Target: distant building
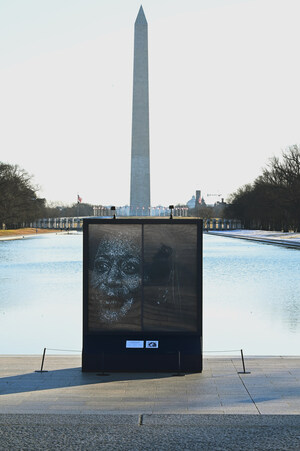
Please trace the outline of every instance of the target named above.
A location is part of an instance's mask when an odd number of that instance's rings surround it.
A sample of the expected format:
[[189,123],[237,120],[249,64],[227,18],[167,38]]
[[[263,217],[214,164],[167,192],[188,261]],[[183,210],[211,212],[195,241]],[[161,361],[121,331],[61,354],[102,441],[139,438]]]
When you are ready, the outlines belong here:
[[216,218],[217,217],[222,217],[222,216],[227,204],[228,203],[224,202],[224,198],[222,198],[220,203],[218,200],[214,205],[214,210]]
[[196,201],[195,205],[197,206],[201,205],[202,198],[201,197],[201,192],[200,190],[196,190]]
[[202,198],[201,194],[201,190],[196,190],[196,193],[192,197],[187,203],[187,205],[189,209],[193,209],[204,205],[205,206],[206,204],[204,199]]
[[196,205],[196,197],[193,195],[191,199],[186,203],[189,209],[194,209]]

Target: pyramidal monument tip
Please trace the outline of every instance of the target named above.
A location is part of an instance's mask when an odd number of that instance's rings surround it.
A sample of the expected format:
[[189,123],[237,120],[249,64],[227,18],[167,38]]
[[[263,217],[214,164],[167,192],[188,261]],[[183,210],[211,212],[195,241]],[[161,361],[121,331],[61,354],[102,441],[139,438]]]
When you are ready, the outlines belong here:
[[147,24],[147,22],[142,5],[141,5],[137,16],[135,24]]

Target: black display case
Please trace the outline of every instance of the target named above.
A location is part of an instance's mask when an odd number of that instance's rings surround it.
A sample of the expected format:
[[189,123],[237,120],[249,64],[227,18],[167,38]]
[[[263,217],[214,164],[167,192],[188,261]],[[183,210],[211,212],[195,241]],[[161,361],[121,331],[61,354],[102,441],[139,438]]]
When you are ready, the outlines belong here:
[[83,224],[83,342],[82,371],[137,372],[202,372],[202,220],[194,219],[153,219],[147,218],[109,219],[87,218]]

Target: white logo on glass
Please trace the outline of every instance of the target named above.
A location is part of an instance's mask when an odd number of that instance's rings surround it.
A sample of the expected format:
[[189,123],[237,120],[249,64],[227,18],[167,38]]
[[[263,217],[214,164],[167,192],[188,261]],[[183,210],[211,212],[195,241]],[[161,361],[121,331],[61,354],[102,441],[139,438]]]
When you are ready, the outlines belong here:
[[146,348],[158,348],[159,346],[159,342],[157,341],[146,341]]

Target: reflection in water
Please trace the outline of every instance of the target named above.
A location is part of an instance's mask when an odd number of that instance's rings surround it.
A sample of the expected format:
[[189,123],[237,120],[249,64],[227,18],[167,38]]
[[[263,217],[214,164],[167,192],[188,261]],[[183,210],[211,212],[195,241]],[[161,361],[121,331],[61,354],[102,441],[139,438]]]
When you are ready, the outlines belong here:
[[[227,350],[243,348],[246,354],[271,355],[299,355],[300,327],[300,251],[248,242],[242,240],[211,236],[204,236],[204,313],[203,317],[204,331],[204,350]],[[51,234],[18,241],[0,241],[0,354],[19,353],[41,353],[44,346],[62,349],[81,349],[82,329],[82,235],[55,235]]]
[[250,354],[285,354],[294,355],[299,354],[298,344],[300,337],[300,251],[273,246],[247,242],[242,240],[212,236],[205,236],[204,255],[204,325],[206,315],[206,338],[205,349],[217,349],[219,343],[227,338],[227,344],[233,349],[244,347]]
[[82,273],[82,235],[64,235],[49,234],[41,236],[13,241],[0,241],[0,354],[19,353],[40,353],[44,347],[63,349],[81,349]]
[[299,295],[297,299],[296,298],[292,296],[292,298],[287,300],[285,308],[286,308],[286,311],[288,323],[290,327],[291,332],[295,332],[299,330],[300,324],[300,306]]

